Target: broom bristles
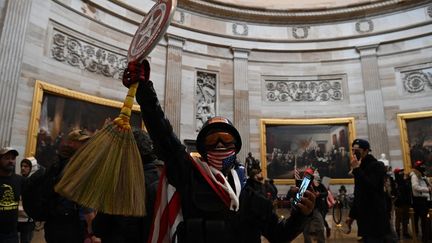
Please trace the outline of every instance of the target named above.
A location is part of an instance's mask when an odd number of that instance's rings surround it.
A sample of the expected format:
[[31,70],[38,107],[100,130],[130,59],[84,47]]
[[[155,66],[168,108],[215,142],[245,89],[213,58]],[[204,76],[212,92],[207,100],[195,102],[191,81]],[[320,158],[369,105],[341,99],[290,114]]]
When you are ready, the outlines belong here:
[[110,123],[97,133],[75,153],[66,166],[62,178],[55,187],[55,191],[61,195],[79,204],[108,214],[132,216],[143,216],[146,214],[145,203],[145,189],[144,174],[140,155],[133,135],[131,130],[119,129],[116,124]]

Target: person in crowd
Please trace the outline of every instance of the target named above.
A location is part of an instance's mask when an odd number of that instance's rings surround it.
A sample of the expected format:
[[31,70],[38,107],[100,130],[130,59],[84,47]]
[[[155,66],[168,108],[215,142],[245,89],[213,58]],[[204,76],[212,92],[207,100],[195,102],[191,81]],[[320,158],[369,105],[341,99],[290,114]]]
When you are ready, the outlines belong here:
[[163,166],[163,161],[159,160],[155,154],[153,148],[153,144],[148,134],[140,129],[133,132],[141,157],[144,171],[146,188],[146,203],[147,215],[144,217],[130,217],[118,215],[111,215],[99,212],[93,222],[93,233],[105,243],[146,243],[149,237],[149,233],[153,217],[153,210],[156,197],[157,188],[161,171],[158,167]]
[[329,236],[330,229],[325,219],[325,215],[328,213],[327,198],[328,192],[324,185],[321,182],[320,175],[316,169],[313,174],[314,175],[312,184],[311,185],[316,196],[315,206],[312,218],[309,222],[303,233],[304,235],[304,242],[309,243],[313,242],[313,240],[319,243],[325,243],[325,238],[324,227],[326,230],[326,234]]
[[[409,235],[408,229],[409,215],[409,209],[412,204],[412,194],[410,186],[408,179],[410,179],[408,175],[404,173],[404,169],[396,168],[394,169],[395,183],[395,199],[394,203],[395,209],[395,224],[396,232],[401,240],[402,238],[409,239],[413,238]],[[401,225],[402,227],[402,233],[401,230]]]
[[383,163],[376,160],[370,153],[371,149],[368,141],[361,139],[355,139],[352,144],[352,150],[353,154],[351,162],[352,172],[354,176],[354,202],[349,214],[349,217],[346,222],[350,226],[353,220],[357,220],[358,230],[358,234],[363,237],[364,243],[377,242],[385,242],[385,238],[391,233],[389,219],[386,212],[387,212],[386,198],[384,190],[384,179],[386,172]]
[[267,178],[264,183],[266,193],[269,198],[274,201],[275,200],[277,199],[278,195],[278,190],[274,183],[274,181],[273,179],[269,179]]
[[[22,205],[19,205],[18,231],[19,233],[20,243],[30,243],[33,237],[33,232],[35,228],[35,223],[32,218],[28,217],[23,208]],[[39,169],[39,165],[37,163],[36,159],[33,157],[28,157],[23,159],[20,163],[21,171],[21,175],[24,177],[28,177],[32,174],[37,170]]]
[[[130,62],[123,75],[123,84],[128,88],[132,83],[139,82],[136,98],[141,108],[142,118],[160,156],[165,163],[166,174],[169,184],[175,188],[175,192],[167,205],[156,204],[156,220],[150,236],[153,242],[157,241],[158,236],[180,242],[196,242],[207,243],[218,242],[237,243],[246,242],[250,243],[261,242],[261,235],[265,236],[270,242],[285,242],[293,239],[302,232],[304,225],[313,209],[315,198],[312,192],[307,191],[298,206],[298,210],[287,219],[280,221],[278,215],[273,212],[273,206],[271,201],[256,190],[255,186],[262,189],[262,184],[249,178],[242,190],[240,180],[235,168],[236,155],[241,149],[241,137],[237,130],[228,119],[221,117],[213,117],[206,121],[199,132],[196,141],[197,149],[202,158],[193,157],[189,154],[174,133],[171,125],[162,110],[152,83],[149,79],[150,69],[149,63],[144,59],[143,63],[135,62]],[[161,224],[157,220],[165,208],[175,210],[176,219],[167,224]],[[162,194],[162,189],[158,195]]]
[[18,243],[18,234],[17,227],[19,202],[24,181],[23,177],[15,173],[16,158],[19,154],[17,150],[11,147],[4,147],[0,149],[0,243]]
[[[45,222],[44,227],[45,239],[47,243],[82,243],[85,237],[87,227],[84,220],[80,217],[84,209],[79,205],[61,196],[54,191],[54,186],[60,179],[61,173],[73,155],[90,137],[87,133],[79,129],[74,129],[62,138],[58,152],[58,158],[44,173],[37,171],[28,179],[23,197],[23,204],[26,211],[31,217]],[[35,210],[40,210],[40,212],[35,213]],[[31,194],[37,191],[37,195]]]
[[[413,206],[414,212],[416,217],[420,219],[421,227],[422,242],[428,242],[430,234],[430,222],[428,218],[428,200],[430,200],[432,188],[427,179],[424,173],[426,169],[422,161],[416,161],[410,175],[412,191],[413,201]],[[415,220],[416,232],[418,232],[417,220]]]

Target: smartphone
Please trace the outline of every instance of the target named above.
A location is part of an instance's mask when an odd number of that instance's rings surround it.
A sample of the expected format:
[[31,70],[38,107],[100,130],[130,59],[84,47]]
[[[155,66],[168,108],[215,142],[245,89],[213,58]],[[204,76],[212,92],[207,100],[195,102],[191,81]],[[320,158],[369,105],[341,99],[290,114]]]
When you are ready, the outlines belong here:
[[300,202],[302,197],[303,197],[304,192],[306,191],[313,179],[313,175],[309,174],[304,174],[304,176],[298,191],[295,196],[292,203],[292,206],[296,206],[298,202]]

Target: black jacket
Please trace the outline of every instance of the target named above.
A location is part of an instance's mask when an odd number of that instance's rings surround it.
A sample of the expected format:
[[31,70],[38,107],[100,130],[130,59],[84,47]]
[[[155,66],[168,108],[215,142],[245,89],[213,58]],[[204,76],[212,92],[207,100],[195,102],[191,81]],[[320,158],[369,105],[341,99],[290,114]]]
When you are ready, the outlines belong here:
[[362,159],[360,167],[354,169],[353,171],[355,184],[354,191],[354,202],[350,212],[350,217],[357,220],[359,235],[366,236],[383,237],[390,232],[390,226],[389,219],[386,213],[387,210],[386,199],[384,188],[385,168],[383,163],[378,161],[371,155],[368,155],[363,159]]
[[143,163],[145,177],[146,191],[146,205],[147,215],[143,217],[136,217],[117,215],[111,215],[103,213],[98,213],[92,223],[93,232],[97,237],[101,238],[103,243],[147,243],[153,216],[153,212],[154,202],[156,198],[156,194],[159,177],[160,176],[157,168],[153,162]]
[[[147,129],[154,143],[158,155],[165,163],[168,181],[173,185],[180,194],[184,221],[178,226],[177,231],[179,242],[195,242],[206,243],[217,242],[238,243],[245,242],[250,243],[261,242],[260,236],[264,235],[272,242],[285,242],[294,239],[302,230],[306,217],[300,214],[295,214],[287,220],[279,221],[278,216],[272,211],[272,203],[262,195],[262,191],[257,192],[258,185],[249,180],[241,193],[239,211],[231,211],[214,192],[194,166],[189,155],[173,131],[161,108],[151,81],[140,84],[137,91],[137,100],[141,107],[141,113]],[[232,183],[232,178],[228,176],[228,181]]]

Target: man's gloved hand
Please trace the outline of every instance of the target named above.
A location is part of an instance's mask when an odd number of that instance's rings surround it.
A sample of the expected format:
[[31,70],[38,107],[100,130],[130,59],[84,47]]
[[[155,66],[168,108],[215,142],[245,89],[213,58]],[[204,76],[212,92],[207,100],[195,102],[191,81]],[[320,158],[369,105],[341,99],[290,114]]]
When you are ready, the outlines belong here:
[[149,62],[145,59],[141,62],[137,61],[129,62],[127,67],[124,71],[122,82],[124,86],[128,88],[133,84],[137,82],[146,82],[149,80],[150,74],[150,66]]

